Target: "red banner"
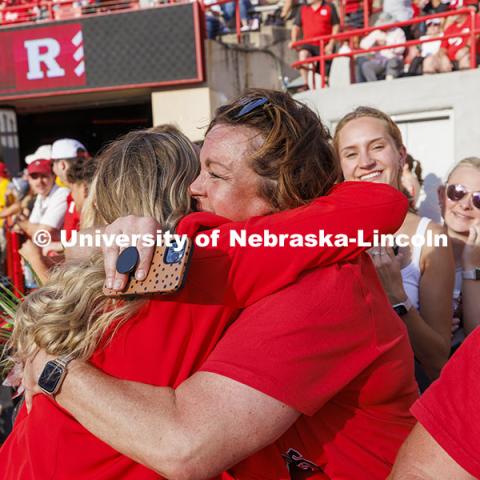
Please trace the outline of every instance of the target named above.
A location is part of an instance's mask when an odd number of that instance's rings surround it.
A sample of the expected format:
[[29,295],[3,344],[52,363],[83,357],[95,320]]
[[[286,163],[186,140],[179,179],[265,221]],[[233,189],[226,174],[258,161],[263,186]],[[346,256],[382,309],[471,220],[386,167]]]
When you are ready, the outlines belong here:
[[69,95],[84,92],[95,92],[136,88],[155,88],[162,86],[199,83],[203,81],[203,58],[201,28],[201,18],[198,3],[166,3],[155,8],[135,9],[116,12],[85,15],[72,20],[63,20],[0,28],[0,102],[12,105],[9,100],[46,97],[53,95]]
[[[4,49],[0,62],[0,92],[5,92],[12,89],[19,92],[64,87],[74,87],[86,85],[86,75],[84,58],[82,24],[63,24],[39,28],[2,32],[2,46],[7,45],[9,49]],[[14,79],[11,69],[4,68],[14,63]],[[14,62],[8,61],[14,57]]]

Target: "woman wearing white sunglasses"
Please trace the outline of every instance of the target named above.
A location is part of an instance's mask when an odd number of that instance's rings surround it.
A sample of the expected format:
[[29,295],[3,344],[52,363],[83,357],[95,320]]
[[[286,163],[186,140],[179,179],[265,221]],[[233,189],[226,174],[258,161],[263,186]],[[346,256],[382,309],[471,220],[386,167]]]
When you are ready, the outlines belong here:
[[[468,338],[443,369],[441,376],[414,405],[411,410],[418,422],[401,449],[389,480],[403,480],[407,478],[446,480],[471,480],[480,477],[480,452],[478,439],[480,430],[480,417],[478,410],[480,363],[480,329],[476,329]],[[440,189],[439,196],[446,227],[452,240],[456,266],[456,277],[454,299],[457,307],[455,325],[457,329],[454,339],[458,344],[480,324],[480,304],[478,300],[480,293],[480,158],[471,157],[462,160],[454,166],[444,186]],[[463,329],[458,326],[463,318]]]
[[449,175],[445,186],[440,189],[440,198],[445,224],[452,242],[456,268],[454,296],[454,314],[453,325],[454,335],[452,346],[455,350],[466,336],[472,332],[480,323],[480,279],[480,158],[470,157],[462,160],[456,164]]

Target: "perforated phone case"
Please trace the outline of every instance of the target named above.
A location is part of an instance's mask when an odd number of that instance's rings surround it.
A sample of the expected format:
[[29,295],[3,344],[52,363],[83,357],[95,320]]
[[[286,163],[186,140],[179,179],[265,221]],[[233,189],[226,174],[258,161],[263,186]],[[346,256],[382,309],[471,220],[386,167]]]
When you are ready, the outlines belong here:
[[164,246],[156,247],[150,268],[147,276],[145,280],[141,281],[136,280],[133,272],[124,291],[118,291],[104,287],[103,292],[106,296],[116,296],[138,294],[161,293],[172,293],[178,291],[183,285],[187,271],[192,251],[192,241],[188,239],[182,259],[177,263],[166,264],[165,260],[166,252],[169,248]]

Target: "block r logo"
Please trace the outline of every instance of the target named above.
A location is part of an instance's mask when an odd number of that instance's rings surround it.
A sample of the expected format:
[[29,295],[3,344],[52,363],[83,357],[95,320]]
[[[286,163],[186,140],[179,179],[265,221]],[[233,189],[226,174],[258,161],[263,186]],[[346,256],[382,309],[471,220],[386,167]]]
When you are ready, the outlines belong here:
[[32,90],[65,87],[76,87],[86,84],[86,78],[82,29],[80,24],[66,24],[13,32],[13,47],[16,60],[16,84],[17,90]]
[[[27,51],[28,68],[27,77],[28,80],[37,80],[45,77],[52,78],[65,76],[65,70],[61,68],[56,59],[61,54],[61,47],[58,41],[53,38],[43,38],[45,39],[31,40],[26,40],[24,44]],[[46,67],[46,71],[42,71],[42,64]]]

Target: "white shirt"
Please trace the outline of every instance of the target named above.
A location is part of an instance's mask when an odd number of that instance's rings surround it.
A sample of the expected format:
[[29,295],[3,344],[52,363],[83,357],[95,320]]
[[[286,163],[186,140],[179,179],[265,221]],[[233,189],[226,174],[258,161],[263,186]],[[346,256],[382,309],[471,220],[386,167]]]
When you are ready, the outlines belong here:
[[[360,48],[365,49],[369,49],[376,45],[377,42],[384,42],[386,46],[404,43],[406,40],[405,34],[403,30],[399,28],[394,28],[386,31],[380,30],[374,30],[361,40],[360,44]],[[387,49],[376,52],[376,54],[389,59],[398,56],[402,56],[405,49],[405,47],[398,47],[393,49]]]
[[29,219],[31,223],[46,225],[56,229],[60,229],[63,226],[64,218],[67,208],[67,197],[69,193],[68,189],[59,187],[55,183],[46,198],[38,194]]
[[405,21],[413,17],[413,13],[412,4],[411,0],[383,0],[383,12],[389,14],[393,17],[395,22]]
[[[442,40],[437,40],[439,41],[434,41],[421,44],[421,55],[424,57],[437,53],[441,46]],[[443,36],[443,32],[438,35],[425,35],[420,37],[420,40],[431,38],[439,36]]]

